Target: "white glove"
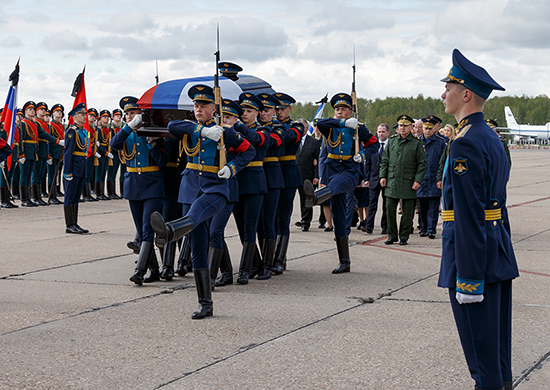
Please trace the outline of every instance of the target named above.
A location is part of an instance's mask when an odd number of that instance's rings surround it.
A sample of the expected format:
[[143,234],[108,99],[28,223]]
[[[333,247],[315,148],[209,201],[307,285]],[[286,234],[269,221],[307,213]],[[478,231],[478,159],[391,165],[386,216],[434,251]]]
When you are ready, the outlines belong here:
[[231,176],[231,170],[226,164],[222,169],[218,171],[218,177],[224,179],[229,179]]
[[355,118],[350,118],[346,120],[345,125],[346,127],[355,129],[356,128],[358,124],[358,120]]
[[5,161],[1,161],[3,162],[0,162],[0,168],[4,168],[5,166]]
[[97,151],[94,155],[95,157],[100,158],[101,158],[101,156]]
[[47,163],[48,165],[52,165],[53,164],[53,160],[54,159],[51,158],[47,159]]
[[128,124],[129,127],[133,130],[139,128],[142,122],[142,114],[137,114]]
[[97,148],[98,147],[100,146],[100,142],[98,141],[96,141]]
[[107,155],[107,156],[109,159],[113,159],[113,157],[114,157],[112,153],[108,152]]
[[357,154],[353,156],[353,158],[354,162],[359,163],[360,163],[364,160],[363,159],[361,154]]
[[219,141],[223,133],[223,128],[217,125],[210,127],[204,127],[201,132],[201,136],[204,137],[208,138],[216,142]]
[[26,159],[27,158],[23,157],[19,159],[19,163],[22,164],[24,164],[26,160]]
[[146,140],[148,144],[149,142],[149,144],[153,142],[159,138],[160,137],[147,137]]
[[70,181],[74,180],[73,179],[72,175],[71,177],[65,177],[65,180]]
[[58,145],[59,145],[63,147],[64,147],[65,143],[66,142],[62,139],[60,139],[58,143]]
[[457,300],[459,304],[464,304],[477,303],[481,302],[485,299],[484,298],[483,294],[479,295],[464,294],[459,292],[456,292],[456,300]]

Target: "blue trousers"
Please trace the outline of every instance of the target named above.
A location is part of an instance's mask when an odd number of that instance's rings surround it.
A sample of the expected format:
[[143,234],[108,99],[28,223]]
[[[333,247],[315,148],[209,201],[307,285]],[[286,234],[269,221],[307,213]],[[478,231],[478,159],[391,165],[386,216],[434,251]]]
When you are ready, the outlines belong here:
[[252,243],[256,243],[256,235],[264,194],[247,194],[245,195],[241,195],[239,201],[234,205],[233,213],[240,237],[241,243],[247,242]]
[[87,159],[87,164],[88,164],[87,168],[87,172],[86,183],[93,183],[94,181],[95,168],[94,163],[94,157],[93,155]]
[[512,326],[511,322],[512,304],[512,281],[508,280],[504,282],[485,284],[484,299],[482,303],[465,304],[461,305],[456,300],[456,289],[449,289],[449,294],[454,316],[464,353],[470,373],[478,388],[485,389],[499,389],[503,387],[503,382],[512,382],[511,359],[511,332]]
[[277,206],[279,202],[280,194],[280,189],[268,189],[267,194],[264,194],[263,206],[260,215],[258,226],[258,237],[262,239],[276,240],[276,235],[277,235],[275,223],[276,223],[277,210]]
[[63,205],[69,205],[78,204],[84,183],[85,183],[85,177],[74,177],[73,175],[73,179],[69,181],[65,179],[64,182],[64,186],[65,192]]
[[[112,161],[113,161],[113,165],[108,167],[107,181],[114,181],[116,177],[117,173],[118,170],[121,164],[120,159],[115,155]],[[116,152],[112,153],[115,154]]]
[[359,172],[354,171],[345,171],[340,174],[332,178],[327,185],[331,191],[331,195],[330,202],[333,218],[335,237],[347,236],[350,232],[351,219],[353,212],[353,197],[355,189],[361,180]]
[[32,185],[39,185],[42,183],[42,179],[46,171],[46,159],[42,158],[38,158],[35,163],[33,167],[32,176]]
[[421,232],[425,232],[435,234],[439,215],[439,211],[440,197],[418,197],[419,208],[420,228]]
[[[277,214],[277,221],[276,225],[277,231],[277,235],[290,236],[290,224],[291,216],[293,209],[293,204],[296,192],[298,187],[292,187],[288,188],[281,189],[278,205]],[[268,204],[266,207],[270,207]]]
[[210,225],[210,247],[224,250],[224,233],[226,226],[233,211],[235,203],[227,203],[223,209],[218,213],[213,216]]
[[20,166],[20,182],[19,182],[21,186],[29,186],[31,183],[31,175],[34,169],[35,160],[29,160],[27,159],[24,164],[19,164]]
[[161,212],[162,198],[154,198],[150,199],[135,201],[137,200],[129,200],[130,208],[139,239],[139,242],[147,242],[154,243],[154,231],[150,223],[150,216],[155,211]]

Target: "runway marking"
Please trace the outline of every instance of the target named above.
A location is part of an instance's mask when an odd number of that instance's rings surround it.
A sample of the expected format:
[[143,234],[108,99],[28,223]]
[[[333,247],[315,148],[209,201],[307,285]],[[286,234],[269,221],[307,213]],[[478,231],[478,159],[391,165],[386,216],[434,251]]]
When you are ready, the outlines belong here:
[[548,274],[536,272],[524,270],[518,270],[522,273],[532,274],[534,275],[541,276],[550,277],[550,274]]
[[533,203],[542,201],[549,200],[550,198],[550,196],[548,197],[537,199],[530,201],[517,204],[513,205],[507,206],[508,209],[520,206],[522,206]]

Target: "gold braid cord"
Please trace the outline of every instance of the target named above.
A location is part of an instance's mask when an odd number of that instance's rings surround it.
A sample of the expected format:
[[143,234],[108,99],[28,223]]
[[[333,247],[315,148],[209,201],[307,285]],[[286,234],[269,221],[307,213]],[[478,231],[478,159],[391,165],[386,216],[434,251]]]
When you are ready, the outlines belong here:
[[327,141],[330,147],[333,148],[338,147],[336,146],[340,145],[341,139],[341,132],[338,136],[337,140],[334,142],[331,141],[332,137],[332,130],[331,128],[329,135],[329,137],[327,137]]
[[199,153],[201,142],[200,137],[198,140],[197,144],[194,148],[190,148],[188,147],[188,143],[189,139],[187,134],[185,134],[183,138],[183,147],[186,153],[189,157],[193,157]]

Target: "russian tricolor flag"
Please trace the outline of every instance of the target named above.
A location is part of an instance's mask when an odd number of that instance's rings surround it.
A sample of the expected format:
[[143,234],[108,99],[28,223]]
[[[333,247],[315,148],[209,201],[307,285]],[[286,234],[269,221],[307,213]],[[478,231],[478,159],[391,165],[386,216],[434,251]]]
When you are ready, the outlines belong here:
[[[19,78],[19,59],[14,70],[9,77],[10,85],[6,101],[0,121],[4,123],[4,129],[7,134],[7,143],[11,146],[13,145],[15,138],[15,126],[17,107],[17,86]],[[12,161],[12,154],[7,159],[7,164],[8,170],[10,170]]]
[[[320,103],[320,105],[314,117],[314,119],[321,119],[323,114],[325,104],[328,102],[328,92],[324,98],[323,98],[318,102],[315,103],[318,104]],[[314,133],[313,124],[310,124],[310,126],[308,130],[308,134],[311,135]]]

